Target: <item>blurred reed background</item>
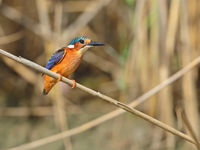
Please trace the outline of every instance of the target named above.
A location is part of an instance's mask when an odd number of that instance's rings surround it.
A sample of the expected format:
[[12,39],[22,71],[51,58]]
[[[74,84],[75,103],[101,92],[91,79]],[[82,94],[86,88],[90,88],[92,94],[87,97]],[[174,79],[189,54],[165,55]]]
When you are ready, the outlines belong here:
[[[71,78],[82,84],[126,103],[130,102],[166,79],[200,55],[200,8],[200,1],[194,0],[94,0],[0,0],[0,48],[14,54],[24,57],[44,66],[52,53],[57,49],[69,43],[74,37],[83,35],[95,40],[106,42],[106,46],[102,48],[90,48],[80,66]],[[40,74],[7,58],[0,56],[0,149],[6,149],[71,129],[116,109],[112,106],[78,89],[72,89],[67,84],[58,83],[48,96],[42,96],[43,80]],[[166,150],[186,150],[195,148],[183,140],[168,133],[139,118],[124,114],[84,132],[70,137],[35,148],[39,150],[59,150],[63,149],[72,150],[108,150],[112,149],[119,150]],[[161,91],[137,108],[181,131],[187,132],[184,126],[184,122],[181,116],[181,110],[184,110],[196,136],[200,137],[200,116],[199,112],[200,86],[200,68],[196,67],[182,78]]]

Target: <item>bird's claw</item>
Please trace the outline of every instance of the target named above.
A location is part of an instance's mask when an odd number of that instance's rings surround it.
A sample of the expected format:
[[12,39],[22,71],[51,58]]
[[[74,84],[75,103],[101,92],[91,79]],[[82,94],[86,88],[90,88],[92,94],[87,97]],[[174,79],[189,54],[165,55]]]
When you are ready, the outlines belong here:
[[73,82],[72,88],[75,88],[76,86],[76,81],[74,80],[72,80]]
[[62,77],[62,75],[59,75],[59,79],[58,77],[57,81],[61,81]]
[[[73,83],[72,88],[75,88],[76,86],[76,81],[74,80],[72,80]],[[62,77],[62,75],[59,75],[59,79],[58,77],[57,81],[61,81]]]

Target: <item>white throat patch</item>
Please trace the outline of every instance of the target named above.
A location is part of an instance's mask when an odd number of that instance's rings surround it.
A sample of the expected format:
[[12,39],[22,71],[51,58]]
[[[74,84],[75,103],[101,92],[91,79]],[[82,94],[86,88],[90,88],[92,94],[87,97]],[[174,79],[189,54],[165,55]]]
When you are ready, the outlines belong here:
[[69,45],[66,47],[70,48],[74,48],[74,45]]
[[93,46],[86,46],[84,47],[80,49],[79,48],[79,53],[84,54],[88,49],[89,48]]

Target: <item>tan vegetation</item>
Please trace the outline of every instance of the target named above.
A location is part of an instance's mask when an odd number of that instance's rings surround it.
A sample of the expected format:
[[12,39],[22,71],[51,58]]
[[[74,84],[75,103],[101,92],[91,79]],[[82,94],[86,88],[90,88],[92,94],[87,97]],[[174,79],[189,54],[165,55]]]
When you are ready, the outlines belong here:
[[[82,84],[121,101],[115,105],[131,112],[136,110],[123,105],[130,103],[133,108],[145,101],[138,109],[174,128],[189,135],[184,137],[194,143],[198,141],[200,136],[199,121],[199,68],[194,66],[198,65],[199,47],[199,4],[199,0],[136,0],[100,0],[96,1],[32,0],[2,0],[0,4],[0,48],[33,61],[44,66],[48,59],[55,49],[65,46],[70,40],[76,36],[84,35],[96,40],[103,41],[108,45],[104,48],[92,48],[86,55],[78,70],[74,73],[73,79]],[[120,115],[124,111],[120,110],[110,112],[115,108],[93,96],[76,89],[72,89],[60,82],[48,97],[42,96],[43,80],[40,74],[30,68],[4,57],[0,57],[0,77],[1,81],[0,88],[0,131],[1,135],[0,142],[0,149],[7,149],[19,145],[18,149],[68,149],[72,150],[105,149],[139,149],[172,149],[179,150],[200,148],[197,142],[194,147],[183,139],[173,135],[131,115]],[[188,66],[176,74],[175,73],[185,66]],[[29,144],[19,146],[32,141],[36,141]]]

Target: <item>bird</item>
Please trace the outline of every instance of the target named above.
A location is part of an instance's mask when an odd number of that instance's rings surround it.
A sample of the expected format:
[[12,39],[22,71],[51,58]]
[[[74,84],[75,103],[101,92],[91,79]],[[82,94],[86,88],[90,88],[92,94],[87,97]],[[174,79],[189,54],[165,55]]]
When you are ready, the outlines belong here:
[[[82,37],[77,37],[72,40],[67,46],[57,50],[54,52],[48,61],[45,68],[59,74],[59,77],[60,78],[56,79],[47,75],[44,75],[44,88],[42,93],[43,95],[47,95],[52,88],[57,82],[61,80],[62,76],[63,76],[67,78],[76,70],[80,63],[83,57],[83,56],[88,49],[89,48],[95,46],[101,46],[106,45],[102,42],[94,41],[84,36],[80,36]],[[75,80],[71,80],[73,81],[73,84],[72,88],[75,88],[76,86],[76,82]]]

